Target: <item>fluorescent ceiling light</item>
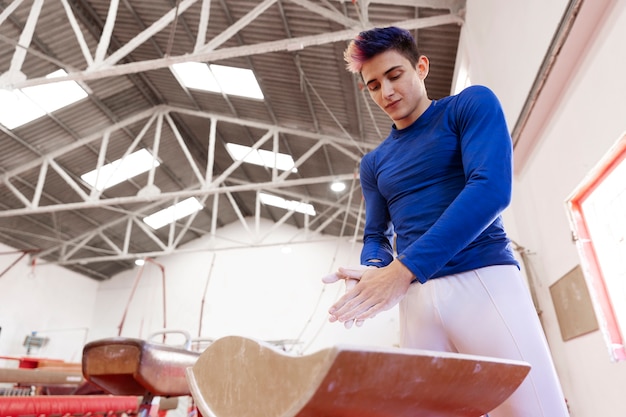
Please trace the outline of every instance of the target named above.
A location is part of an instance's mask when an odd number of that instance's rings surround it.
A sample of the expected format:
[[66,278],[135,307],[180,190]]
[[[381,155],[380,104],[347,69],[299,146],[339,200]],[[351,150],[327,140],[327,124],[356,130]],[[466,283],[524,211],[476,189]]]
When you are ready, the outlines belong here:
[[316,213],[314,207],[310,204],[292,200],[286,200],[283,198],[265,193],[260,193],[260,199],[263,204],[269,205],[289,210],[292,210],[301,213],[310,215],[315,217]]
[[144,148],[126,156],[125,158],[114,161],[101,167],[99,171],[95,170],[89,172],[81,175],[81,178],[90,185],[100,191],[113,186],[150,170],[152,166],[157,167],[161,164],[155,159],[149,151]]
[[204,63],[194,62],[187,62],[183,63],[173,64],[171,68],[181,84],[188,88],[239,96],[256,99],[263,99],[264,97],[257,80],[252,70],[234,67],[212,64],[208,65]]
[[150,215],[144,218],[143,221],[155,230],[180,219],[188,216],[202,209],[204,207],[194,196],[180,202]]
[[227,142],[226,146],[228,151],[233,159],[237,161],[241,161],[257,165],[264,166],[271,169],[275,167],[280,170],[287,171],[297,172],[293,158],[289,154],[278,153],[274,154],[274,152],[261,149],[256,150],[250,147]]
[[[9,129],[13,129],[54,111],[72,104],[88,96],[84,89],[74,81],[62,81],[52,83],[12,90],[0,89],[0,123]],[[68,74],[64,70],[60,69],[46,76],[49,79],[63,76]]]

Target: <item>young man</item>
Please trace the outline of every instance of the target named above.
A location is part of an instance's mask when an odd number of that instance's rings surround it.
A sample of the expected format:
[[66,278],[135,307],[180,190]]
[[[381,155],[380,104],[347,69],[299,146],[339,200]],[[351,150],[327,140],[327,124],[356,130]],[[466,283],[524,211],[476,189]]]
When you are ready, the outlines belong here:
[[428,58],[418,53],[414,40],[408,31],[390,27],[364,31],[351,42],[345,53],[349,71],[360,74],[373,100],[394,121],[390,134],[377,148],[363,157],[360,171],[361,183],[366,206],[364,241],[360,268],[342,268],[324,279],[328,284],[344,278],[347,292],[329,310],[331,322],[338,321],[349,327],[399,304],[401,347],[457,352],[528,361],[533,369],[518,390],[502,405],[490,413],[490,417],[566,417],[568,413],[544,335],[503,226],[500,215],[510,202],[512,181],[512,143],[499,101],[489,89],[479,86],[469,87],[458,95],[436,100],[429,100],[424,82],[429,70]]

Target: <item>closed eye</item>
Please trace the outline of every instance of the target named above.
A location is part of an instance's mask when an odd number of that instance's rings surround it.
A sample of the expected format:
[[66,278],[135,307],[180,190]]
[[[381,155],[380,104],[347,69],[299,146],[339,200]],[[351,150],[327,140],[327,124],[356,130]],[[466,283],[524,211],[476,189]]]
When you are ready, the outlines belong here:
[[388,79],[391,80],[396,80],[400,78],[404,73],[404,72],[400,70],[396,70],[389,73],[388,74]]

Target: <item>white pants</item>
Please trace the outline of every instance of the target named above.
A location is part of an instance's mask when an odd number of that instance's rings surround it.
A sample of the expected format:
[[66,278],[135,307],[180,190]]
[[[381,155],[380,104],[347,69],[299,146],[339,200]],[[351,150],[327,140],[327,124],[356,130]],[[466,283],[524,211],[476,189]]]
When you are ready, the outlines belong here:
[[402,347],[463,353],[526,361],[532,365],[531,371],[522,384],[502,405],[489,412],[489,417],[565,417],[569,415],[545,337],[528,290],[517,267],[508,265],[493,266],[430,280],[424,284],[413,283],[400,303],[400,343]]

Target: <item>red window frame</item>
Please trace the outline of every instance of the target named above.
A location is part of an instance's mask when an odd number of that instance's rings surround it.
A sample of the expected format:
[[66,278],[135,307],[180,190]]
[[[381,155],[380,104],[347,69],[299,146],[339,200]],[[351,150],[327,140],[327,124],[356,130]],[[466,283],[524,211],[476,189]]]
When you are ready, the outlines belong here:
[[582,208],[582,204],[615,169],[619,165],[626,162],[626,134],[625,133],[617,143],[611,149],[567,201],[571,223],[575,236],[578,251],[581,258],[581,265],[594,298],[594,302],[600,325],[607,342],[612,359],[617,361],[626,360],[626,350],[624,344],[624,337],[621,333],[618,322],[598,259]]

